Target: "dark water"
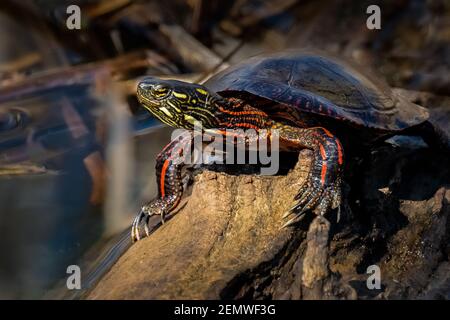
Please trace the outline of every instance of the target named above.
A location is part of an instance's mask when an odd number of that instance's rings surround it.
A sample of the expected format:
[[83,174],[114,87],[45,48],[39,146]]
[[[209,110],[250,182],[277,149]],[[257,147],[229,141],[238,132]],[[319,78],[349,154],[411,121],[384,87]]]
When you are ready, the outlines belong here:
[[[115,228],[111,230],[105,205],[111,183],[120,184],[120,179],[114,179],[121,171],[110,164],[111,158],[118,153],[108,152],[122,142],[108,138],[119,133],[110,112],[111,106],[96,97],[89,85],[72,85],[14,98],[0,104],[0,298],[44,298],[67,277],[67,265],[78,264],[88,268],[90,262],[96,261],[95,252],[85,261],[86,254],[95,247],[99,254],[119,230],[124,230],[131,220],[133,215],[144,199],[148,200],[155,196],[154,159],[156,154],[169,139],[169,129],[155,126],[156,122],[144,116],[116,120],[129,122],[126,142],[131,154],[123,155],[132,164],[122,169],[132,168],[126,174],[131,189],[126,200],[129,205],[118,223],[116,216]],[[108,178],[98,180],[103,175]]]

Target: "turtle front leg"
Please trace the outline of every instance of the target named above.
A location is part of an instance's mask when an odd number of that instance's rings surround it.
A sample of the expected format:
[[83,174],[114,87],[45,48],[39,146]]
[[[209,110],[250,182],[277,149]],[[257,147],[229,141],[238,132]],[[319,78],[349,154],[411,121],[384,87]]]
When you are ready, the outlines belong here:
[[[168,144],[159,154],[156,159],[156,170],[157,182],[159,193],[159,197],[143,206],[140,212],[133,221],[131,232],[131,237],[133,242],[140,240],[143,235],[148,236],[149,234],[148,223],[151,216],[160,214],[162,222],[164,222],[164,216],[171,212],[177,207],[180,202],[183,192],[182,169],[186,166],[188,157],[192,156],[191,148],[193,136],[191,132],[187,132],[179,136]],[[145,223],[140,223],[145,219]]]
[[344,160],[343,149],[339,139],[326,129],[321,127],[309,128],[299,128],[281,125],[277,127],[281,145],[287,146],[290,150],[307,148],[312,150],[314,155],[312,167],[309,173],[307,180],[300,189],[295,199],[298,202],[283,216],[290,219],[283,226],[290,225],[300,220],[306,211],[311,210],[318,215],[324,215],[329,209],[333,209],[339,207],[341,200],[341,182]]

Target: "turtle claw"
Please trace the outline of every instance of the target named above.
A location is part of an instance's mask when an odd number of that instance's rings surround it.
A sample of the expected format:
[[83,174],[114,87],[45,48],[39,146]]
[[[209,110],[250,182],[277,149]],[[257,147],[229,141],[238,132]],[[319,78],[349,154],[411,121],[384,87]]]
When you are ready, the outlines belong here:
[[282,219],[284,220],[288,217],[292,215],[295,215],[297,217],[303,214],[304,213],[303,211],[297,212],[296,212],[299,207],[299,204],[297,203],[289,209],[283,214]]
[[339,208],[337,209],[340,210],[341,193],[340,186],[342,180],[338,179],[333,183],[324,186],[311,179],[312,181],[304,183],[308,187],[302,187],[300,191],[295,198],[298,202],[283,214],[282,219],[284,220],[294,214],[294,216],[284,223],[281,228],[285,228],[298,222],[303,219],[308,211],[312,211],[317,215],[324,215],[331,209]]
[[296,211],[298,207],[298,204],[296,204],[289,209],[283,214],[282,219],[284,219],[291,215],[291,214],[295,214]]
[[323,191],[323,189],[321,185],[313,182],[314,183],[308,183],[308,186],[305,191],[298,193],[302,195],[297,199],[298,201],[296,206],[297,208],[295,209],[302,208],[301,212],[307,211],[308,210],[314,206],[314,205],[319,199]]
[[297,218],[298,217],[293,217],[281,226],[281,229],[287,228],[289,226],[295,223],[295,221]]
[[133,243],[140,240],[140,237],[139,226],[142,220],[143,216],[143,211],[141,208],[141,210],[138,215],[137,215],[133,221],[131,229],[131,238]]
[[288,216],[292,214],[292,208],[288,210],[283,214],[282,219],[284,219],[288,217]]
[[143,238],[141,236],[142,222],[145,218],[145,222],[143,224],[143,234],[148,237],[150,234],[149,226],[148,226],[150,219],[153,215],[161,215],[161,224],[164,224],[165,220],[166,208],[169,204],[163,200],[165,199],[157,199],[149,204],[143,206],[138,214],[133,221],[131,231],[131,237],[133,243],[138,241]]
[[304,218],[305,215],[303,214],[299,214],[301,215],[296,215],[283,224],[280,229],[283,229],[288,227],[300,221]]
[[144,230],[147,237],[151,234],[150,233],[148,225],[150,217],[150,215],[148,215],[147,214],[146,219],[144,226]]
[[144,229],[145,235],[148,236],[150,232],[149,231],[148,224],[151,214],[148,214],[145,209],[147,208],[144,205],[139,213],[135,218],[133,221],[131,231],[131,235],[132,241],[133,243],[139,241],[141,238],[141,232],[140,228],[141,224],[145,217]]
[[295,200],[299,200],[299,199],[303,198],[304,194],[309,188],[309,184],[310,183],[306,182],[304,183],[303,183],[300,189],[297,194],[294,198]]
[[316,205],[319,200],[320,196],[321,195],[317,195],[317,196],[312,197],[303,207],[300,211],[299,214],[303,214],[308,211],[312,210]]

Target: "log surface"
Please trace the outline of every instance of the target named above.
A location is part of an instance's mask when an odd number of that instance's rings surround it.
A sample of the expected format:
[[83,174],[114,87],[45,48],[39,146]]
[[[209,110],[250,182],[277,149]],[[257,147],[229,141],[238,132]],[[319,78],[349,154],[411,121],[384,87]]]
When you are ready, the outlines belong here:
[[[300,152],[299,161],[287,175],[274,176],[234,175],[206,170],[196,176],[192,192],[185,207],[149,237],[138,242],[129,249],[89,294],[88,299],[232,299],[241,298],[264,299],[331,299],[448,298],[450,285],[449,244],[449,203],[450,199],[448,157],[423,148],[411,149],[384,145],[375,150],[365,161],[364,170],[356,172],[344,186],[345,200],[342,206],[341,219],[337,222],[335,213],[325,217],[316,217],[312,214],[293,229],[280,229],[283,213],[294,204],[293,198],[305,178],[311,162],[311,153],[307,150]],[[381,288],[368,289],[368,266],[377,265],[381,271]]]

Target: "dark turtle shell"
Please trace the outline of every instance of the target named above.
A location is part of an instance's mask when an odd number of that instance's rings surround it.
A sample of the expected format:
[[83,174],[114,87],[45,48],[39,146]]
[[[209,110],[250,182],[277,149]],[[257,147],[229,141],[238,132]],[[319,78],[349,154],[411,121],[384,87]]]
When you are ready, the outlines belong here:
[[425,121],[429,116],[426,109],[410,102],[392,92],[388,86],[379,80],[370,78],[346,64],[331,58],[310,53],[286,52],[277,54],[254,57],[229,68],[212,77],[204,85],[208,88],[224,96],[230,96],[235,92],[248,93],[280,103],[298,108],[302,111],[331,117],[335,119],[348,121],[354,124],[366,127],[390,131],[398,131]]

